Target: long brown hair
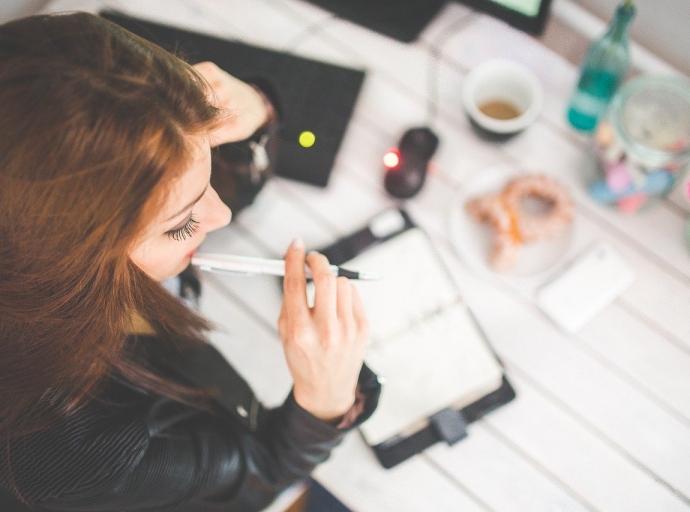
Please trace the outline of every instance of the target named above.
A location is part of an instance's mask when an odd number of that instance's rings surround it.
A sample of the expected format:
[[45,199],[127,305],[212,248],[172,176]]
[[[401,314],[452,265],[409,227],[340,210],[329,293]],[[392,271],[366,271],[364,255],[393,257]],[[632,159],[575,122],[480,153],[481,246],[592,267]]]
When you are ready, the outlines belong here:
[[127,329],[134,312],[145,318],[158,334],[172,340],[200,341],[207,324],[133,264],[127,255],[128,249],[162,203],[170,183],[186,169],[191,156],[190,135],[205,133],[217,121],[218,111],[209,104],[204,93],[203,79],[187,64],[163,50],[92,14],[73,14],[28,17],[0,26],[0,259],[0,438],[7,438],[45,427],[50,418],[68,413],[88,401],[104,378],[116,371],[143,388],[184,400],[194,392],[164,380],[132,356],[127,348]]

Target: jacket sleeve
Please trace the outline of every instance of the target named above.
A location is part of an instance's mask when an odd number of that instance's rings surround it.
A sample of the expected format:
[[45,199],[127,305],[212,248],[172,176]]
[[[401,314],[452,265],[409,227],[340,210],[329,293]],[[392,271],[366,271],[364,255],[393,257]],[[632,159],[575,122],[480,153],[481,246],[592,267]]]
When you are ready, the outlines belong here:
[[[51,510],[100,511],[131,510],[196,510],[252,511],[264,509],[281,489],[307,477],[316,465],[326,459],[346,431],[316,418],[298,405],[290,393],[282,406],[265,412],[262,428],[252,434],[228,414],[203,412],[165,398],[159,398],[123,408],[95,404],[58,428],[35,435],[13,446],[14,459],[14,483],[29,503]],[[376,375],[363,368],[359,388],[365,395],[365,404],[351,428],[359,424],[373,412],[379,389],[371,385]]]
[[146,421],[150,433],[149,440],[140,461],[113,483],[112,494],[107,500],[114,509],[143,506],[158,510],[167,507],[190,507],[193,503],[200,509],[259,510],[267,505],[279,490],[307,477],[316,465],[326,459],[333,448],[340,442],[343,432],[313,416],[298,405],[291,394],[279,409],[269,411],[265,430],[258,435],[247,432],[233,424],[232,420],[203,413],[192,413],[177,404],[163,402],[154,407]]

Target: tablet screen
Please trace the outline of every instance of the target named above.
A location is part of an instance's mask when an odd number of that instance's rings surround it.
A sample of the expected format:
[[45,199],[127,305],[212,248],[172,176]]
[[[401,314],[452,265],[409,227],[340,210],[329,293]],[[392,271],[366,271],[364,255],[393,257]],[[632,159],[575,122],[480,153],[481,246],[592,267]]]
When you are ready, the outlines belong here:
[[527,16],[534,17],[539,13],[539,8],[542,0],[495,0],[498,4],[502,5],[507,8],[514,10]]

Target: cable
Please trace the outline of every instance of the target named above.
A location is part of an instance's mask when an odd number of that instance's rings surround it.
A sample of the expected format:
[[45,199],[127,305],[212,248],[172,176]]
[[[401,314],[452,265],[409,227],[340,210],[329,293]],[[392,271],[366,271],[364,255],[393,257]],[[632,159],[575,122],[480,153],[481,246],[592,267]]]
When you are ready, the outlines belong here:
[[427,84],[428,94],[427,98],[428,116],[427,124],[431,127],[435,121],[438,115],[438,69],[443,55],[442,51],[450,36],[454,34],[457,29],[472,22],[477,18],[476,13],[472,12],[455,21],[444,28],[436,39],[430,43],[430,54],[431,58],[428,60],[427,77]]

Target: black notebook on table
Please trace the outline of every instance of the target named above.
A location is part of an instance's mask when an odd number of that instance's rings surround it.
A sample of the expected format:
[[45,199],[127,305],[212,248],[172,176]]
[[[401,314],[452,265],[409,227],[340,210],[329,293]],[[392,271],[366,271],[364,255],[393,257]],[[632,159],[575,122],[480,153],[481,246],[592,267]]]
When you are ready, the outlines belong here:
[[[270,83],[279,101],[281,118],[277,136],[278,142],[275,170],[278,175],[322,187],[326,186],[337,154],[365,76],[363,71],[317,61],[282,52],[137,19],[113,12],[100,12],[101,16],[193,63],[211,61],[232,75],[242,80],[252,82],[261,81]],[[303,147],[299,141],[302,132],[312,132],[315,136],[313,146]]]
[[384,467],[392,467],[439,441],[454,443],[465,437],[467,424],[514,398],[515,393],[505,376],[503,368],[427,235],[412,220],[404,210],[389,209],[376,216],[362,229],[321,250],[331,262],[351,269],[382,274],[382,280],[354,282],[357,286],[370,322],[371,339],[365,359],[368,366],[382,378],[382,391],[377,411],[359,429]]

